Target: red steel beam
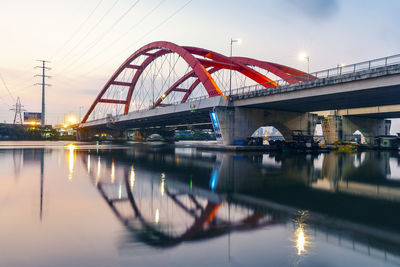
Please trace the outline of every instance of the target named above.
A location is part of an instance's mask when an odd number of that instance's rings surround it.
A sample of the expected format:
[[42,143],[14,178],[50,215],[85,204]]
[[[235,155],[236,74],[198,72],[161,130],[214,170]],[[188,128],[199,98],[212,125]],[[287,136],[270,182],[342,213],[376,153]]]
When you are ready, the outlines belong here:
[[113,85],[126,86],[130,87],[131,85],[131,83],[127,82],[113,81],[109,84]]
[[141,67],[142,66],[129,64],[125,67],[127,68],[136,69],[140,69]]
[[[190,66],[205,88],[210,97],[221,95],[223,94],[214,80],[203,65],[192,54],[182,47],[170,42],[160,41],[151,43],[141,48],[131,56],[128,60],[130,62],[134,59],[141,55],[155,49],[162,49],[166,50],[170,53],[175,53],[179,55]],[[145,60],[142,64],[142,71],[137,71],[135,75],[128,93],[127,97],[127,101],[124,112],[126,115],[129,111],[129,107],[134,88],[136,84],[139,77],[144,69],[156,58],[160,56],[159,51],[156,52],[154,57],[150,57]],[[165,55],[167,52],[163,52]]]
[[186,92],[184,93],[188,92],[188,89],[180,88],[174,88],[173,91],[182,92]]
[[101,99],[97,102],[105,103],[118,104],[126,104],[126,100],[122,100],[108,99]]

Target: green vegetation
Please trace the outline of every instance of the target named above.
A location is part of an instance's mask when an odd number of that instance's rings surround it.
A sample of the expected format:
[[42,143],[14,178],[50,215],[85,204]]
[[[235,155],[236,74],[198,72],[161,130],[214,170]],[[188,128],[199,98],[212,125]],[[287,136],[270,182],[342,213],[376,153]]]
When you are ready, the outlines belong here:
[[59,134],[55,129],[48,127],[31,127],[16,125],[12,125],[0,124],[0,140],[58,140]]
[[209,140],[215,140],[215,137],[210,135],[210,134],[200,131],[195,131],[189,135],[179,134],[178,133],[175,137],[176,140],[200,140],[204,141]]

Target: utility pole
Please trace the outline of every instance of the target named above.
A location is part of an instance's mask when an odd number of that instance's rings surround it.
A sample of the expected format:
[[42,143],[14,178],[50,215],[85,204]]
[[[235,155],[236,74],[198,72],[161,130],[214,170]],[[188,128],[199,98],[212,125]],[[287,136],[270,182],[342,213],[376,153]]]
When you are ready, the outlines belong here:
[[42,102],[41,121],[41,126],[44,127],[45,125],[45,87],[47,86],[51,86],[50,84],[46,84],[45,79],[46,78],[50,78],[50,76],[46,76],[45,73],[46,70],[50,70],[52,68],[46,67],[46,63],[50,63],[50,61],[42,60],[36,60],[42,63],[42,65],[40,66],[35,66],[35,68],[41,68],[42,70],[42,74],[35,75],[35,76],[42,77],[42,81],[41,83],[37,83],[34,85],[41,85],[42,87]]
[[16,125],[18,124],[21,125],[23,124],[22,115],[22,111],[24,111],[26,110],[21,108],[23,108],[23,105],[21,105],[20,98],[18,97],[15,105],[12,105],[15,107],[9,110],[15,111],[14,119],[13,124]]

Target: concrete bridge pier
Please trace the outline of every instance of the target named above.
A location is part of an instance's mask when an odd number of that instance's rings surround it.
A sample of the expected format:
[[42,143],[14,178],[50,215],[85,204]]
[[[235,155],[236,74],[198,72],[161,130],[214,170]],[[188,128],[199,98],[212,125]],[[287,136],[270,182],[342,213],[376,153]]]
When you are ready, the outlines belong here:
[[231,145],[238,141],[242,141],[251,136],[259,127],[266,126],[273,126],[282,134],[286,141],[293,141],[293,130],[300,130],[305,135],[314,135],[315,128],[318,121],[318,117],[316,114],[273,110],[269,110],[257,108],[229,107],[218,107],[214,110],[218,117],[222,139],[224,145]]
[[134,130],[134,140],[136,141],[145,142],[149,136],[153,134],[157,134],[163,137],[166,142],[170,143],[174,143],[175,131],[176,130],[172,128],[170,129],[167,128],[162,127],[158,128],[143,128]]
[[352,137],[354,132],[358,130],[362,133],[364,137],[367,144],[374,144],[376,136],[385,135],[390,135],[390,130],[391,122],[390,120],[371,118],[352,116],[344,116],[330,115],[321,119],[321,124],[325,141],[328,143],[332,143],[336,141],[352,141]]
[[107,134],[112,136],[114,140],[122,141],[126,141],[127,139],[127,135],[125,130],[107,129],[95,129],[83,128],[79,128],[78,130],[77,128],[76,139],[78,141],[91,141],[95,140],[95,135],[98,134],[100,140],[102,134]]
[[92,129],[82,128],[78,128],[76,134],[76,140],[79,141],[92,141],[94,138],[95,133],[96,135],[96,131]]

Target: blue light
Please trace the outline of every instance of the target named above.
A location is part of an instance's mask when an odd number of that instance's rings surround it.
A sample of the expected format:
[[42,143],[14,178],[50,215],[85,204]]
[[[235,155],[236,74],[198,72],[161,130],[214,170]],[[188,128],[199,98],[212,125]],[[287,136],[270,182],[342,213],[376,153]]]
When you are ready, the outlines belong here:
[[211,175],[210,182],[210,186],[211,190],[215,190],[216,187],[218,182],[219,170],[217,167],[216,169],[214,169]]

